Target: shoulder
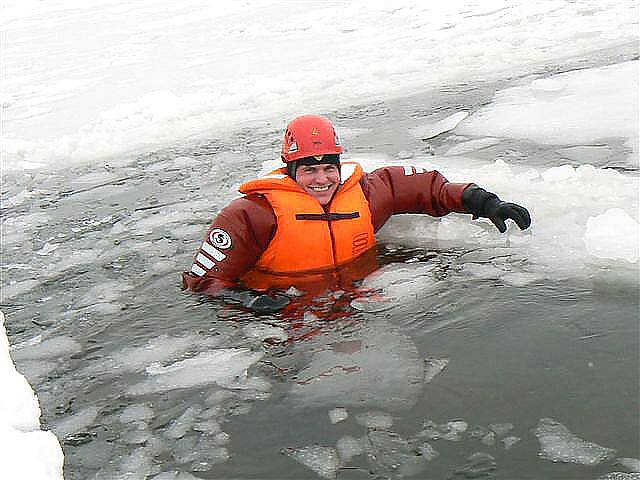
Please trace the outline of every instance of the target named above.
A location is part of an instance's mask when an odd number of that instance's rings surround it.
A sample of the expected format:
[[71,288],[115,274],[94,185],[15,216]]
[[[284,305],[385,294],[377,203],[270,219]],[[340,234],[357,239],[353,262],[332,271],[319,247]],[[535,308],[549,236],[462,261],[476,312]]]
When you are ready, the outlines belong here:
[[275,217],[272,207],[264,196],[260,194],[249,194],[235,199],[222,209],[219,215],[225,217],[230,217],[241,216],[250,219],[256,216],[262,216],[266,215]]

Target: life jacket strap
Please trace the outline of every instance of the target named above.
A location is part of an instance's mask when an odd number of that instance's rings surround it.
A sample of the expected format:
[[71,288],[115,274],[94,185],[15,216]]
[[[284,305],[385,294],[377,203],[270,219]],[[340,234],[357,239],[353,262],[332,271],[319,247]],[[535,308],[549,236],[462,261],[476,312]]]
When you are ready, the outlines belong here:
[[309,213],[310,214],[301,213],[303,214],[296,214],[296,220],[320,220],[327,221],[342,220],[355,219],[360,217],[359,212],[345,213],[332,213],[313,214]]

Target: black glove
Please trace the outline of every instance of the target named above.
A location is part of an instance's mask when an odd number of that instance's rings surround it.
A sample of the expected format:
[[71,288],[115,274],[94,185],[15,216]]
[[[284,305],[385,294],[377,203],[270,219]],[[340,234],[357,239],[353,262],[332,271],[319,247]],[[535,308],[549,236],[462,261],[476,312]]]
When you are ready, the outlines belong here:
[[272,295],[260,294],[252,299],[248,304],[247,307],[259,314],[277,313],[290,303],[290,298],[285,295],[277,294]]
[[220,296],[224,302],[238,304],[245,308],[247,308],[258,314],[263,314],[276,313],[289,304],[291,300],[288,296],[280,294],[275,294],[269,295],[264,293],[260,293],[253,290],[243,289],[239,288],[229,288],[222,291]]
[[502,201],[494,194],[476,186],[471,186],[464,191],[462,197],[462,203],[469,213],[472,213],[474,218],[482,217],[490,219],[492,222],[501,233],[505,232],[507,228],[505,222],[506,219],[512,219],[522,231],[531,225],[530,215],[527,209],[517,204]]

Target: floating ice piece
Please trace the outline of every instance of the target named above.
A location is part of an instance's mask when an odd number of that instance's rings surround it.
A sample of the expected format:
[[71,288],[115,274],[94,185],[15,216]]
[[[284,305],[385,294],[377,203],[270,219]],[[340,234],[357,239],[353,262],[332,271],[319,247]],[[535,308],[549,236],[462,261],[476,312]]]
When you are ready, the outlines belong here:
[[640,250],[640,224],[621,208],[613,208],[600,215],[590,217],[587,221],[586,231],[583,238],[586,247],[590,254],[599,258],[612,259],[622,259],[632,263],[637,262]]
[[348,419],[348,413],[346,409],[342,407],[337,407],[329,411],[329,417],[332,424],[335,424],[345,420],[347,417]]
[[57,434],[58,438],[62,438],[70,434],[76,433],[84,429],[92,424],[98,416],[98,409],[94,406],[89,406],[70,416],[57,423],[52,429]]
[[366,437],[367,442],[366,444],[367,458],[374,472],[379,473],[386,478],[392,475],[395,478],[401,478],[413,476],[422,472],[426,465],[425,463],[426,459],[406,440],[394,433],[383,430],[369,430]]
[[381,298],[363,297],[352,300],[350,306],[355,309],[362,312],[373,313],[379,313],[388,310],[393,307],[393,303],[386,298]]
[[51,244],[47,242],[41,249],[35,252],[37,254],[41,256],[46,256],[50,254],[54,251],[59,247],[59,244]]
[[16,350],[12,352],[12,356],[15,361],[30,359],[43,359],[62,356],[67,356],[82,351],[80,343],[67,336],[60,336],[45,340],[32,346],[28,346]]
[[460,143],[450,148],[445,154],[445,156],[450,156],[463,155],[467,153],[487,148],[500,143],[500,139],[494,138],[489,137],[487,138],[483,138],[472,140]]
[[199,407],[190,406],[180,416],[172,421],[165,433],[166,438],[177,439],[182,438],[193,426],[198,415],[203,410]]
[[462,420],[456,420],[450,421],[444,424],[439,424],[431,420],[426,420],[423,425],[423,430],[417,435],[420,437],[425,437],[431,440],[437,440],[441,439],[451,441],[458,441],[461,439],[459,435],[468,429],[468,423]]
[[541,418],[535,432],[536,436],[540,444],[540,450],[538,455],[542,458],[556,462],[574,463],[593,466],[611,458],[615,454],[615,450],[603,447],[594,443],[583,440],[572,434],[565,426],[550,418]]
[[133,430],[135,431],[126,432],[120,435],[119,439],[125,443],[133,445],[141,445],[146,444],[150,437],[151,437],[151,433],[147,430]]
[[315,445],[299,448],[286,448],[282,452],[313,471],[322,478],[329,479],[335,479],[340,465],[340,460],[335,449],[331,447]]
[[460,420],[455,420],[453,421],[447,422],[446,426],[449,430],[454,432],[461,433],[467,431],[468,427],[468,423],[464,421]]
[[498,423],[494,424],[490,424],[489,426],[490,430],[494,432],[498,437],[501,437],[505,435],[509,432],[514,428],[514,425],[510,423]]
[[230,439],[230,435],[228,433],[224,432],[218,432],[213,438],[213,442],[216,446],[220,446],[220,447],[229,443]]
[[502,439],[501,442],[503,444],[504,448],[508,450],[509,449],[521,440],[519,437],[513,436],[509,436]]
[[143,421],[152,419],[154,415],[153,411],[148,405],[144,404],[134,404],[126,407],[120,415],[119,419],[121,423],[126,424],[135,421]]
[[456,474],[460,474],[467,478],[472,478],[481,477],[487,475],[492,471],[496,469],[496,465],[495,458],[489,454],[481,452],[477,452],[468,457],[466,463],[456,471]]
[[150,475],[158,473],[159,467],[153,463],[153,453],[149,447],[139,447],[121,461],[121,469],[122,473],[127,474],[131,473],[134,474],[140,478],[145,478]]
[[534,274],[523,272],[511,272],[500,276],[500,281],[505,284],[517,287],[522,287],[530,284],[536,281],[540,280],[540,276]]
[[288,336],[285,330],[279,327],[263,324],[250,324],[243,329],[245,334],[249,337],[258,339],[262,341],[267,340],[287,341]]
[[246,348],[232,348],[202,352],[194,357],[174,363],[166,367],[158,366],[148,368],[147,372],[151,378],[129,388],[128,392],[133,395],[140,395],[150,393],[166,391],[181,388],[190,388],[195,386],[215,383],[224,387],[233,387],[242,384],[247,378],[247,369],[263,356],[263,352],[254,352]]
[[424,382],[429,383],[439,374],[446,368],[449,362],[449,358],[437,358],[429,357],[424,360],[425,365],[425,369]]
[[411,134],[417,138],[422,139],[427,139],[435,137],[440,134],[454,129],[463,120],[468,116],[468,112],[461,111],[451,115],[439,121],[420,126],[410,129]]
[[491,445],[495,445],[496,441],[496,436],[494,432],[490,431],[480,439],[483,444],[491,446]]
[[355,419],[358,424],[370,429],[389,429],[393,424],[393,418],[391,415],[381,412],[367,412],[356,415]]
[[383,409],[387,411],[399,410],[414,405],[423,386],[424,364],[413,341],[392,325],[385,321],[371,319],[361,333],[361,347],[356,351],[343,352],[331,349],[315,352],[309,364],[298,375],[299,380],[290,389],[288,400],[292,408],[333,407],[337,404],[346,407],[355,406],[362,408]]
[[616,464],[622,466],[632,472],[640,473],[640,459],[624,457],[616,459]]
[[354,457],[362,454],[364,450],[363,445],[361,440],[348,435],[342,437],[338,440],[336,445],[336,449],[340,458],[343,463],[349,463],[352,459]]
[[425,442],[416,449],[422,455],[425,460],[429,461],[433,460],[439,456],[439,452],[436,451],[432,445],[427,442]]

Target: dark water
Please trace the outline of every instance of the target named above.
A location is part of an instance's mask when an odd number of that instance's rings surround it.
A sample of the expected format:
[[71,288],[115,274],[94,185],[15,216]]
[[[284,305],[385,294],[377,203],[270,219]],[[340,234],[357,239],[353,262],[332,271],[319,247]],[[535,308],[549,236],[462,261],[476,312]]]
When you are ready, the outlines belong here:
[[[315,473],[292,458],[296,450],[313,445],[332,447],[343,437],[363,438],[369,449],[338,470],[338,478],[470,478],[473,474],[498,479],[594,479],[607,472],[626,471],[614,458],[640,456],[638,283],[606,270],[581,278],[542,278],[518,287],[489,276],[481,279],[464,274],[470,261],[463,250],[381,245],[377,256],[397,297],[388,304],[357,303],[363,291],[329,292],[301,305],[295,315],[260,316],[180,291],[179,272],[187,268],[207,226],[239,184],[257,174],[261,162],[277,155],[281,132],[267,125],[252,131],[235,132],[232,136],[144,155],[125,165],[98,165],[48,172],[6,174],[3,183],[2,299],[11,344],[26,342],[12,354],[40,397],[44,426],[56,430],[65,451],[65,479],[150,478],[161,472],[190,472],[200,478],[273,479],[319,478]],[[333,114],[343,125],[372,129],[355,140],[351,152],[423,152],[450,148],[457,140],[446,135],[427,144],[407,136],[407,120],[484,104],[501,84],[461,84],[446,90],[385,103],[358,106]],[[552,461],[539,457],[540,443],[534,432],[541,419],[549,416],[580,438],[617,451],[597,466]],[[217,349],[241,351],[240,357],[192,373],[191,387],[159,386],[155,392],[135,392],[150,378],[145,368],[161,369]],[[556,148],[506,140],[478,153],[481,160],[503,159],[539,167],[555,165],[562,157]],[[439,456],[429,461],[415,449],[426,440],[424,424],[429,420],[441,424],[458,419],[470,427],[454,440],[428,440]],[[634,173],[621,143],[614,139],[606,145],[605,164]],[[247,379],[205,382],[206,376],[247,360],[250,366]],[[513,429],[483,443],[470,432],[507,422]],[[491,455],[496,466],[472,471],[463,465],[477,451]],[[448,361],[445,369],[427,382],[424,372],[432,359]],[[338,406],[346,408],[348,419],[332,425],[328,413]],[[387,423],[376,430],[366,430],[366,412]],[[484,263],[509,262],[488,249]],[[508,449],[501,440],[508,436],[520,439]],[[582,65],[580,58],[566,64],[565,70]]]

